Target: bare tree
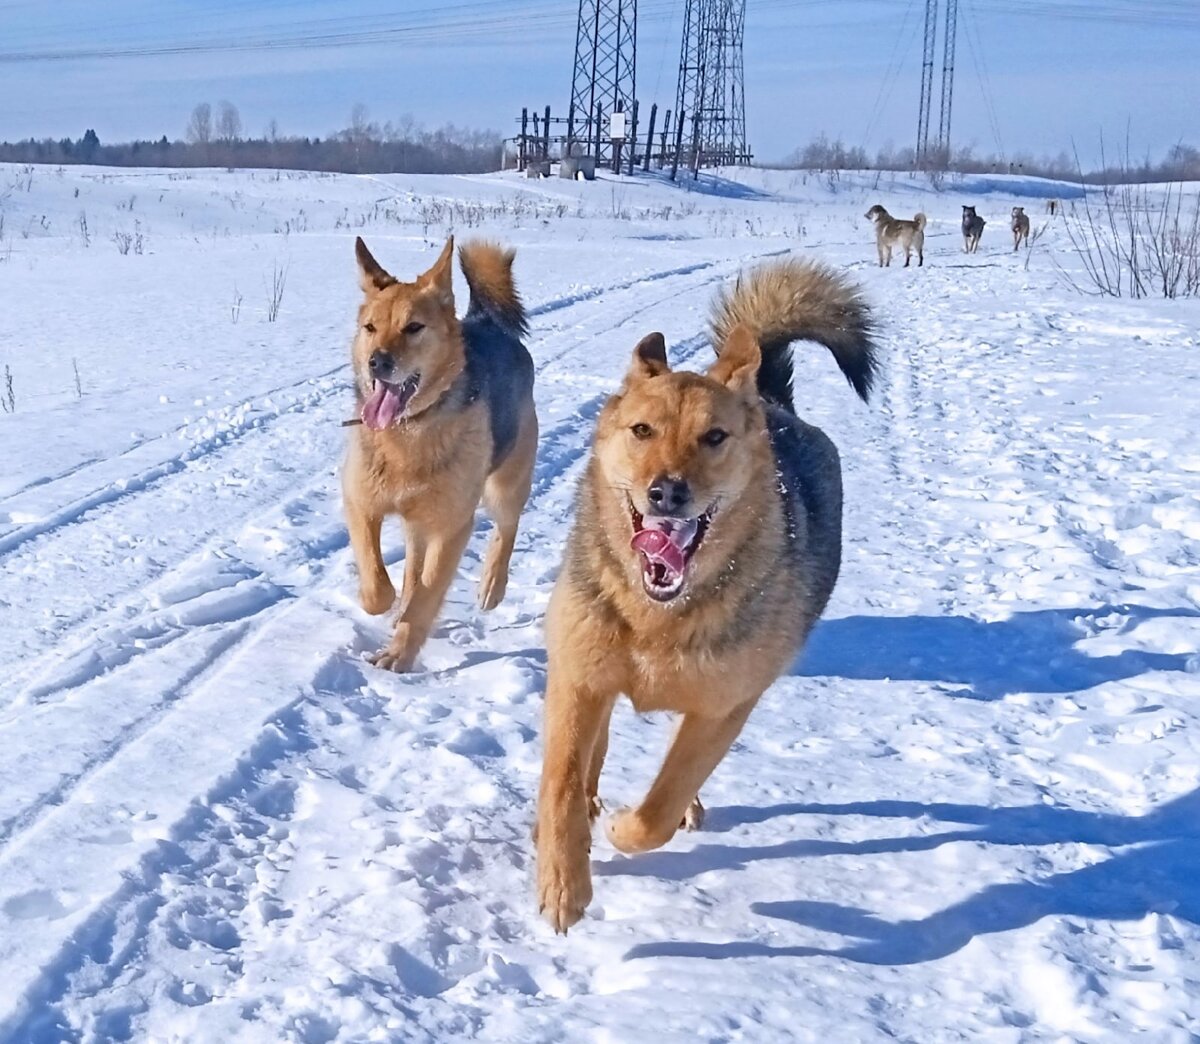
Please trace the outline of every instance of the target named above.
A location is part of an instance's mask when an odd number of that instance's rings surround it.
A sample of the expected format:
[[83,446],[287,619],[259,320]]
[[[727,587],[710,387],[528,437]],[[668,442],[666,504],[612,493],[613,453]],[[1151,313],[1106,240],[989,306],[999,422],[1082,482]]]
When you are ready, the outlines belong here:
[[210,104],[205,101],[196,105],[191,114],[186,130],[186,137],[190,143],[198,145],[207,145],[212,139],[212,112]]
[[236,106],[230,102],[225,100],[220,103],[217,124],[217,138],[226,143],[236,142],[240,139],[242,127],[240,115]]

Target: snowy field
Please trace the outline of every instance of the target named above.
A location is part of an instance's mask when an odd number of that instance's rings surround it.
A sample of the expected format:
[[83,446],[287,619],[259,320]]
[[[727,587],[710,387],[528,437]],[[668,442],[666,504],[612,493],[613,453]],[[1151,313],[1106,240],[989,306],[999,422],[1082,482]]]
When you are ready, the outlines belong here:
[[[1008,211],[1018,201],[1043,225],[1042,196],[1065,196],[1065,186],[1002,178],[929,186],[909,178],[752,171],[690,192],[655,181],[529,182],[510,175],[426,178],[0,167],[0,367],[10,366],[15,410],[0,422],[0,1041],[798,1041],[1197,1042],[1200,1024],[1200,306],[1103,300],[1072,292],[1058,270],[1079,271],[1059,218],[1026,257],[1011,254]],[[878,315],[886,375],[871,406],[858,403],[823,349],[799,350],[797,402],[840,446],[848,484],[844,570],[826,618],[791,673],[772,687],[706,790],[707,825],[651,855],[623,858],[596,833],[594,906],[566,938],[536,917],[529,836],[541,762],[542,624],[593,422],[642,334],[662,329],[678,364],[703,365],[705,311],[716,288],[757,259],[790,253],[827,260],[860,278]],[[542,445],[505,604],[485,617],[472,604],[488,524],[482,521],[418,672],[398,677],[366,664],[390,626],[361,612],[339,504],[340,421],[353,413],[347,361],[357,295],[352,245],[357,232],[398,276],[426,268],[449,232],[495,236],[518,247],[517,279],[531,310]],[[639,798],[661,759],[670,723],[636,716],[620,707],[601,793],[610,807]],[[878,201],[898,216],[930,215],[926,267],[878,269],[866,208]],[[960,253],[959,205],[974,202],[989,223],[978,256]],[[405,552],[398,526],[384,530],[388,562],[398,571]],[[286,277],[275,322],[269,298],[276,273]]]

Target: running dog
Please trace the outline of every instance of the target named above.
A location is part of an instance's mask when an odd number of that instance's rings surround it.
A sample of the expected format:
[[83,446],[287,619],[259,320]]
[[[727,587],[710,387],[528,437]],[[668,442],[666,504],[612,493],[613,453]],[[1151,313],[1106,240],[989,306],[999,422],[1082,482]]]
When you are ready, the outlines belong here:
[[918,256],[918,265],[923,267],[923,247],[926,216],[922,213],[917,213],[911,221],[893,218],[883,206],[876,204],[864,215],[867,219],[873,221],[875,225],[879,266],[890,266],[894,244],[901,243],[905,253],[905,267],[910,266],[911,254],[915,248]]
[[977,215],[974,206],[963,206],[962,229],[964,240],[964,252],[973,253],[977,252],[979,244],[986,221],[981,217]]
[[476,508],[482,502],[496,523],[482,569],[478,600],[483,610],[494,608],[503,597],[520,514],[529,495],[537,438],[532,359],[520,340],[527,332],[526,314],[512,280],[513,252],[483,241],[463,245],[458,257],[471,294],[465,317],[457,318],[452,286],[453,239],[449,240],[434,265],[410,284],[397,280],[378,264],[359,237],[355,250],[363,293],[351,355],[361,424],[352,431],[343,474],[344,509],[359,576],[361,606],[370,614],[383,614],[393,606],[396,593],[381,556],[380,535],[384,516],[400,515],[405,529],[405,561],[400,611],[390,644],[373,658],[374,665],[400,672],[410,670],[430,630],[472,531]]
[[1016,206],[1012,207],[1012,217],[1011,228],[1014,239],[1014,253],[1018,250],[1023,239],[1027,247],[1030,231],[1030,219],[1025,213],[1023,207]]
[[830,438],[795,415],[790,343],[803,338],[826,346],[857,393],[866,401],[877,370],[870,315],[858,290],[831,269],[805,262],[784,260],[753,271],[715,301],[711,331],[717,358],[704,374],[670,370],[663,335],[652,332],[636,346],[623,386],[601,410],[588,463],[577,493],[575,520],[547,615],[548,674],[544,759],[536,826],[537,888],[542,913],[560,933],[579,920],[593,895],[589,859],[591,824],[599,812],[598,783],[607,750],[610,713],[619,694],[626,693],[638,711],[667,710],[683,715],[659,773],[639,807],[617,811],[606,824],[609,840],[623,853],[643,852],[664,845],[680,827],[697,828],[703,817],[698,791],[731,746],[762,693],[794,659],[829,598],[840,569],[842,490],[839,456]]

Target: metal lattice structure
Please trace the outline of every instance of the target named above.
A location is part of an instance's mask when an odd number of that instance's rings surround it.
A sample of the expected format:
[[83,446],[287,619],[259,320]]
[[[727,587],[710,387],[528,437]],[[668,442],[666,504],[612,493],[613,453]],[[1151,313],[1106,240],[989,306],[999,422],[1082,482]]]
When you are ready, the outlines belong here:
[[958,0],[946,0],[946,10],[942,76],[940,120],[939,125],[938,146],[943,162],[948,163],[950,155],[950,134],[955,62],[956,30]]
[[567,151],[573,155],[594,155],[599,164],[612,159],[612,145],[609,133],[609,120],[614,112],[623,112],[632,116],[636,77],[637,0],[579,0],[579,5],[570,112],[568,118]]
[[921,90],[916,148],[916,166],[925,167],[929,160],[929,137],[932,112],[931,111],[938,0],[926,0]]
[[751,157],[746,141],[743,49],[746,0],[686,0],[676,99],[676,164],[682,161],[692,168],[749,163]]

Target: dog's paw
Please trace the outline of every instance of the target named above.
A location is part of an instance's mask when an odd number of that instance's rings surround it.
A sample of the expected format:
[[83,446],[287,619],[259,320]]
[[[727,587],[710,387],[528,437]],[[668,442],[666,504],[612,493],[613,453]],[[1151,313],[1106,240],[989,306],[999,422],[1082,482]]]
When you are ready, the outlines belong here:
[[372,615],[381,615],[387,613],[392,607],[395,601],[396,595],[394,587],[388,580],[383,584],[369,586],[364,585],[360,587],[359,596],[360,603],[365,612]]
[[680,824],[680,828],[689,831],[697,831],[702,828],[705,815],[705,810],[698,796],[697,796],[686,811]]
[[506,593],[507,577],[485,576],[481,580],[479,588],[478,602],[482,611],[490,611],[498,606]]
[[646,823],[637,809],[623,808],[613,813],[606,822],[606,835],[615,848],[626,854],[634,854],[659,848],[673,836],[675,828],[671,827],[664,832],[656,830]]
[[588,811],[589,823],[594,823],[604,811],[605,807],[598,795],[591,795],[588,800]]
[[416,657],[397,654],[388,649],[384,649],[368,660],[373,666],[396,673],[406,673],[412,670]]
[[592,886],[587,847],[581,845],[579,851],[550,849],[538,852],[538,878],[539,912],[557,933],[566,934],[569,928],[581,919],[592,898]]

